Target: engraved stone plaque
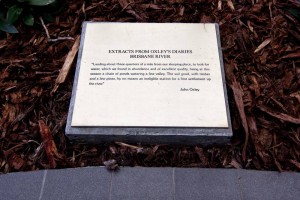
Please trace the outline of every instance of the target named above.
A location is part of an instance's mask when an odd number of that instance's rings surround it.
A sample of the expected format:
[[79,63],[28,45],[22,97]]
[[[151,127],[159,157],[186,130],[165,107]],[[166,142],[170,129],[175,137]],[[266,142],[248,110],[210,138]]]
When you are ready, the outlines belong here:
[[73,89],[66,129],[67,136],[71,139],[94,143],[116,141],[155,143],[201,144],[222,143],[227,142],[232,135],[225,83],[222,56],[220,48],[218,24],[182,23],[102,23],[84,22]]

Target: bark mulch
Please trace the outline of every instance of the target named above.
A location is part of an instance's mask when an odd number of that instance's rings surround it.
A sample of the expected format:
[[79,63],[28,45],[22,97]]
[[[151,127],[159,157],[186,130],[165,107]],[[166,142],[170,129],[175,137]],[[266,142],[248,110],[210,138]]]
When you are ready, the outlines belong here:
[[[28,171],[49,168],[61,168],[100,165],[142,166],[206,167],[258,169],[263,170],[300,171],[300,11],[300,4],[298,0],[195,0],[188,1],[178,0],[163,0],[145,1],[123,0],[102,1],[98,0],[67,0],[62,12],[58,14],[53,22],[44,21],[52,41],[47,38],[46,32],[38,18],[34,27],[18,26],[19,34],[10,35],[1,33],[0,39],[0,172]],[[74,61],[66,80],[57,78],[76,39],[81,34],[81,24],[83,20],[94,21],[143,22],[186,22],[195,23],[215,22],[220,24],[221,36],[234,136],[231,143],[225,146],[186,146],[127,144],[118,142],[110,144],[96,145],[71,144],[65,136],[64,132],[75,69]],[[55,40],[64,37],[71,37],[75,40],[68,38]]]

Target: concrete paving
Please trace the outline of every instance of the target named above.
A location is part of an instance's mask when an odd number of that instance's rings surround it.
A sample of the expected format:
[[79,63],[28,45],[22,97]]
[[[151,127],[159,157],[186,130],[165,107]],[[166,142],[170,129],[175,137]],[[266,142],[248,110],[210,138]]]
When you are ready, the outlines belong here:
[[45,170],[33,172],[22,172],[0,175],[0,200],[7,200],[79,200],[149,200],[155,199],[170,200],[204,199],[207,200],[223,199],[227,200],[254,200],[258,199],[271,200],[281,199],[290,200],[296,200],[300,199],[300,173],[292,172],[285,172],[281,173],[277,172],[247,170],[225,169],[183,168],[161,168],[125,167],[116,172],[109,172],[103,167],[88,167],[84,168],[53,170]]

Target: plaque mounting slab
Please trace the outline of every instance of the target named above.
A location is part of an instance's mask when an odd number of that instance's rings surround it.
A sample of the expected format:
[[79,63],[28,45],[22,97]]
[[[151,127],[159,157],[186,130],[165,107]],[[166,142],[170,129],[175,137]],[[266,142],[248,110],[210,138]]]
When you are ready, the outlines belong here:
[[228,142],[232,134],[223,67],[222,54],[220,44],[218,24],[150,23],[106,23],[84,22],[71,101],[69,111],[66,129],[66,134],[70,139],[95,143],[116,141],[151,143],[203,144],[222,143]]

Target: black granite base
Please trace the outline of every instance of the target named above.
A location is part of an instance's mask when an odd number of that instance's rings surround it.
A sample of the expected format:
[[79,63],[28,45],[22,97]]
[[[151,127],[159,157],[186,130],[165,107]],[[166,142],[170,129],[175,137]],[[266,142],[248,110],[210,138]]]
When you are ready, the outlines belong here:
[[219,144],[225,144],[229,142],[233,134],[232,129],[226,87],[222,53],[220,39],[219,28],[217,23],[216,28],[217,31],[216,36],[218,40],[218,46],[224,93],[228,124],[228,128],[213,128],[215,127],[208,128],[196,127],[192,128],[178,127],[77,127],[71,126],[73,112],[78,80],[80,69],[80,64],[84,40],[86,21],[83,26],[81,41],[78,55],[76,72],[74,80],[73,89],[65,132],[67,137],[71,140],[76,142],[93,143],[100,143],[118,141],[136,143],[155,143],[174,144],[189,145],[200,144],[204,145]]
[[66,130],[66,134],[69,139],[73,141],[87,143],[100,143],[117,141],[135,143],[144,143],[149,144],[153,143],[174,144],[191,145],[200,144],[204,145],[219,144],[225,144],[229,142],[232,135],[231,129],[216,129],[182,128],[126,128],[104,127],[75,127],[67,126]]

